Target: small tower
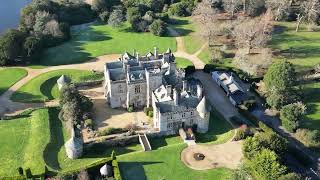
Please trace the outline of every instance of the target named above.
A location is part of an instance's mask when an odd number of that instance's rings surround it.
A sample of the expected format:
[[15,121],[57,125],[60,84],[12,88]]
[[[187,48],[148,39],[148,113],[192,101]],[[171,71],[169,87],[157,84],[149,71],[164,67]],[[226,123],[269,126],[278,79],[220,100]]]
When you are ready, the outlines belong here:
[[111,166],[107,164],[106,164],[100,168],[100,173],[102,177],[112,177],[113,175],[112,166]]
[[200,117],[198,121],[197,131],[201,133],[204,133],[208,131],[209,124],[209,120],[210,116],[211,106],[208,104],[205,96],[203,96],[203,97],[199,103],[196,109]]
[[65,144],[66,153],[68,157],[68,158],[73,159],[77,159],[82,156],[83,152],[83,142],[81,138],[79,138],[75,137],[75,133],[73,128],[72,130],[72,136]]
[[61,90],[63,86],[68,85],[71,81],[67,76],[63,75],[57,80],[57,81],[59,92]]

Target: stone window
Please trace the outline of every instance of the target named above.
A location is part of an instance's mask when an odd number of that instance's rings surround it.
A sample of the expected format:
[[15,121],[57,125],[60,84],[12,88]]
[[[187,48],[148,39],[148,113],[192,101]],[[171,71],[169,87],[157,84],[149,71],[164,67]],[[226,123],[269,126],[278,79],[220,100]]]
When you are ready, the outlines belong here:
[[182,118],[186,117],[185,116],[185,113],[182,113]]
[[193,115],[193,111],[191,111],[191,117]]
[[136,95],[138,93],[140,93],[140,85],[136,85],[138,86],[135,86],[135,91]]
[[168,129],[171,129],[172,125],[172,123],[168,123],[167,126]]
[[123,93],[124,92],[123,89],[122,85],[119,85],[118,89],[119,91],[119,93]]

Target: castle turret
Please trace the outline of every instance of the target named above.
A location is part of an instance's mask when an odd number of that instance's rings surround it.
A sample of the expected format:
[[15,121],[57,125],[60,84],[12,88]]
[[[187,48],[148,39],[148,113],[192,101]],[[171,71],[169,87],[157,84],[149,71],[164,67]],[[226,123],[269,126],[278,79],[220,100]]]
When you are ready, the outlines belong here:
[[199,103],[197,107],[197,110],[200,116],[200,117],[205,118],[206,114],[210,112],[211,109],[209,105],[207,103],[205,95]]
[[157,58],[158,58],[158,51],[157,47],[154,47],[154,57]]
[[177,107],[179,103],[179,95],[176,89],[173,90],[173,95],[174,103]]

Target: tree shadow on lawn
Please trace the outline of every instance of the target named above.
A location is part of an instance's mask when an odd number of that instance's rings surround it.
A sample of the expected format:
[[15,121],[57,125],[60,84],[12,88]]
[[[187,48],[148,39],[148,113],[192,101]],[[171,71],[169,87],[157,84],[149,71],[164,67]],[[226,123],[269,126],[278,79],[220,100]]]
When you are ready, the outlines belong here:
[[45,162],[48,166],[49,167],[57,171],[61,169],[60,166],[58,159],[58,154],[61,148],[64,144],[63,128],[64,128],[62,123],[58,117],[59,112],[59,108],[49,108],[48,113],[49,111],[49,117],[50,137],[50,142],[46,147],[44,151],[43,155]]
[[11,95],[10,100],[11,100],[15,102],[19,102],[36,103],[43,103],[44,101],[43,97],[39,95],[29,94],[31,93],[19,91],[16,91]]
[[64,43],[54,47],[49,48],[43,51],[38,61],[31,65],[42,65],[46,66],[61,65],[70,64],[81,63],[94,58],[91,53],[86,51],[82,46],[93,42],[106,41],[112,39],[112,37],[107,35],[107,34],[94,29],[89,25],[86,30],[82,30],[73,34],[72,33],[72,38],[68,41]]
[[55,85],[57,84],[57,80],[59,79],[59,76],[54,76],[56,77],[53,77],[47,80],[43,83],[42,83],[40,87],[40,91],[43,95],[47,97],[48,100],[53,100],[54,98],[52,94],[52,90]]
[[147,180],[147,179],[144,168],[144,167],[142,166],[155,164],[162,163],[164,162],[119,162],[119,164],[121,175],[124,180]]
[[[111,147],[106,145],[102,143],[96,143],[89,147],[87,146],[85,146],[84,151],[84,156],[83,154],[82,158],[101,158],[110,157],[113,150],[114,152],[115,150],[116,155],[120,155],[130,153],[135,151],[125,146],[121,147],[122,146],[117,146]],[[127,146],[129,146],[128,144]]]
[[[184,27],[179,27],[181,26],[190,24],[191,23],[187,20],[179,19],[170,19],[170,24],[172,25],[171,27],[176,30],[179,34],[179,36],[186,36],[195,31],[192,30],[183,28]],[[173,35],[172,35],[168,33],[167,34],[166,32],[165,37],[178,37]]]

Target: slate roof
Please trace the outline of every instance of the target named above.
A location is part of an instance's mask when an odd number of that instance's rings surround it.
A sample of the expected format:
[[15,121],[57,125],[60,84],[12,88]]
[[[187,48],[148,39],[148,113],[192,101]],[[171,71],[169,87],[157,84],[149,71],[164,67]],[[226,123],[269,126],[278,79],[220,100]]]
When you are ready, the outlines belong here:
[[200,102],[197,107],[197,111],[200,113],[204,114],[209,112],[211,111],[211,107],[209,103],[207,101],[205,95]]

